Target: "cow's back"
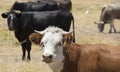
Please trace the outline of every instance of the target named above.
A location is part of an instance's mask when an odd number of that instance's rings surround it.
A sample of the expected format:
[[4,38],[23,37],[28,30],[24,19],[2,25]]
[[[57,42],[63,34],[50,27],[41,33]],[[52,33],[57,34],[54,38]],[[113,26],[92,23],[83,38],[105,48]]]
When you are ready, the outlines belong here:
[[[72,1],[70,0],[53,0],[51,1],[56,1],[58,5],[58,9],[65,11],[69,11],[69,13],[72,9]],[[32,2],[40,2],[47,1],[48,2],[52,0],[29,0]]]
[[22,25],[23,29],[27,29],[26,28],[28,29],[27,25],[28,27],[29,25],[29,29],[37,30],[41,30],[39,31],[43,30],[49,26],[56,26],[61,28],[66,31],[69,31],[70,27],[71,21],[70,13],[57,10],[55,11],[51,11],[37,12],[22,12],[22,17],[21,15],[22,19],[22,22],[24,23],[21,23],[25,25]]
[[115,3],[105,4],[103,7],[104,10],[102,10],[103,12],[102,11],[103,17],[104,18],[108,18],[108,20],[116,19],[120,19],[120,2],[116,3],[115,1]]
[[64,54],[66,57],[66,63],[64,63],[64,67],[63,72],[69,72],[67,71],[72,72],[111,72],[111,71],[115,72],[119,72],[120,70],[120,47],[115,46],[111,46],[100,44],[82,44],[78,45],[74,44],[69,45],[67,46],[68,48],[66,49],[69,49],[65,52],[67,52],[66,55]]
[[112,72],[110,71],[116,72],[120,71],[120,54],[119,56],[120,51],[120,47],[115,46],[111,46],[100,44],[90,44],[86,45],[81,45],[82,49],[81,47],[81,53],[79,65],[80,69],[79,67],[80,72]]

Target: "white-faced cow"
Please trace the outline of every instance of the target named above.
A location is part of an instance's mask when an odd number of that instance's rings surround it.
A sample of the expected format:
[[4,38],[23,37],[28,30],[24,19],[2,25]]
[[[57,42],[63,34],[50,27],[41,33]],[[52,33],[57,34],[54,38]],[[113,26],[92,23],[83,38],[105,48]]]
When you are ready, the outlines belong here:
[[120,47],[110,46],[105,45],[101,44],[80,44],[80,45],[73,43],[72,39],[73,40],[71,32],[67,32],[62,30],[62,29],[55,27],[49,27],[42,31],[36,31],[36,33],[32,33],[29,37],[30,41],[31,41],[36,44],[41,46],[42,48],[42,52],[41,57],[43,62],[47,63],[53,71],[54,72],[120,72]]
[[[36,30],[42,31],[43,30],[49,26],[55,26],[61,28],[66,31],[69,31],[70,29],[71,23],[73,20],[73,30],[74,28],[74,19],[72,13],[68,12],[63,12],[65,11],[56,10],[58,11],[51,11],[35,12],[25,12],[19,13],[12,11],[5,13],[3,13],[1,14],[3,18],[7,18],[7,19],[9,30],[14,31],[15,35],[15,36],[21,44],[23,52],[22,60],[25,60],[25,54],[27,50],[28,52],[28,54],[27,59],[30,60],[30,54],[31,46],[31,42],[29,40],[29,35]],[[75,36],[75,33],[74,34]]]
[[103,32],[104,28],[104,26],[106,23],[110,23],[110,28],[109,33],[112,33],[112,27],[114,31],[116,34],[116,30],[114,26],[114,19],[120,19],[120,3],[109,3],[111,4],[107,4],[103,6],[100,18],[100,21],[99,22],[95,22],[97,25],[98,23],[98,28],[100,32]]

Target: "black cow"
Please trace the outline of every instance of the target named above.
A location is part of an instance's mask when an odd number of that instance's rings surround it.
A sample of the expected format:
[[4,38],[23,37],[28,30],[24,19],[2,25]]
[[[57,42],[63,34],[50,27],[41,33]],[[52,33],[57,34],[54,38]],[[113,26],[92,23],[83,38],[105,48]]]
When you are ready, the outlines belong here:
[[103,32],[104,28],[104,25],[108,23],[110,24],[110,28],[109,33],[112,33],[112,27],[114,31],[116,34],[116,30],[114,26],[114,25],[113,21],[114,23],[114,19],[120,19],[120,2],[116,3],[113,3],[107,4],[103,6],[100,18],[100,21],[99,22],[95,22],[97,25],[98,23],[98,28],[100,32]]
[[46,2],[51,1],[56,1],[58,6],[58,9],[65,11],[71,11],[72,7],[72,1],[70,0],[30,0],[28,1],[35,2],[44,2],[48,1]]
[[[45,6],[44,7],[45,3],[48,3],[48,6],[47,7],[49,7],[49,10],[52,10],[53,9],[54,10],[54,9],[59,9],[64,11],[71,11],[72,8],[72,3],[71,0],[34,0],[34,1],[33,0],[30,0],[30,2],[27,3],[35,3],[35,4],[42,4],[40,6],[41,9],[44,9]],[[12,8],[11,8],[12,10],[20,10],[20,11],[26,11],[24,8],[24,7],[26,7],[26,4],[24,4],[24,3],[22,4],[22,3],[19,4],[18,2],[16,2],[13,4]],[[26,9],[28,9],[28,5]],[[37,9],[34,9],[34,10],[37,10]],[[58,5],[56,6],[56,4]],[[37,5],[35,5],[36,7]],[[34,6],[34,5],[31,5]],[[39,6],[37,7],[38,8]],[[45,9],[48,10],[48,9]],[[51,9],[51,8],[53,8]],[[56,8],[57,7],[57,8]],[[31,10],[30,11],[31,11]],[[41,10],[42,11],[42,10]]]
[[57,2],[53,1],[50,1],[46,2],[48,1],[41,2],[35,3],[37,2],[18,2],[16,1],[11,8],[11,10],[18,10],[22,12],[25,11],[46,11],[57,10],[58,9]]
[[[73,30],[74,28],[74,19],[72,13],[68,12],[63,12],[65,11],[56,10],[58,11],[52,11],[36,12],[25,12],[19,13],[12,11],[6,13],[2,13],[2,17],[4,18],[8,18],[7,19],[9,30],[13,30],[15,34],[15,36],[21,44],[23,52],[22,60],[25,60],[25,53],[27,49],[28,53],[27,59],[30,60],[30,53],[31,47],[31,43],[28,38],[29,38],[29,35],[36,30],[42,31],[43,30],[47,27],[50,26],[54,26],[59,27],[66,31],[69,31],[71,23],[72,20],[73,22]],[[73,31],[74,35],[75,37],[75,34]]]
[[65,11],[71,11],[72,9],[72,4],[71,0],[58,0],[58,5],[59,3],[58,8],[59,9]]

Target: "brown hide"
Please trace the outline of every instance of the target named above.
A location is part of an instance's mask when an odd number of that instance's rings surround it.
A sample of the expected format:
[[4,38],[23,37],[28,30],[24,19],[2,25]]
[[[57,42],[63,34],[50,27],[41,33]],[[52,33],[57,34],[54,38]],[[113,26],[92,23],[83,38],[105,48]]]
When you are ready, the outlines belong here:
[[35,44],[39,45],[41,40],[43,36],[38,33],[33,33],[29,36],[29,40]]
[[79,45],[72,43],[68,44],[67,43],[64,47],[64,55],[65,57],[63,70],[60,72],[120,72],[120,47],[110,46],[99,44],[83,44]]
[[80,46],[73,43],[71,44],[66,44],[66,46],[64,46],[64,50],[63,53],[65,57],[64,62],[63,60],[64,64],[63,69],[61,72],[77,72],[78,68],[77,67],[79,66],[77,66],[80,56],[80,52],[81,54],[79,47]]

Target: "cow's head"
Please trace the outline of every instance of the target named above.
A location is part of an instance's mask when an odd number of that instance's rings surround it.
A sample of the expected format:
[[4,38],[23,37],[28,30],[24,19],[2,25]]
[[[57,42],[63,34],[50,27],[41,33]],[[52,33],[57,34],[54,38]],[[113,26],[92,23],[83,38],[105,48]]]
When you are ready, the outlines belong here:
[[105,23],[103,21],[99,22],[93,22],[99,26],[97,26],[99,31],[99,32],[103,32]]
[[14,1],[16,2],[12,5],[11,10],[18,10],[22,12],[25,11],[25,8],[27,4],[26,2],[20,2]]
[[11,8],[11,10],[15,10],[18,9],[19,5],[19,4],[16,0]]
[[41,56],[43,61],[47,63],[57,62],[56,61],[58,62],[62,60],[63,60],[64,56],[63,55],[63,50],[64,46],[66,43],[70,43],[70,40],[72,40],[71,37],[72,37],[71,32],[68,32],[64,31],[61,29],[53,27],[50,27],[48,28],[43,31],[37,31],[37,32],[30,35],[29,37],[30,41],[31,41],[36,44],[41,46],[42,48],[42,56]]
[[1,15],[3,18],[7,18],[7,21],[9,29],[10,30],[12,31],[17,29],[15,28],[18,27],[18,23],[20,19],[19,19],[21,15],[22,14],[14,11],[9,11],[11,12],[6,12],[1,14]]

